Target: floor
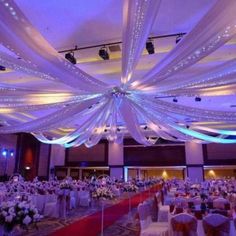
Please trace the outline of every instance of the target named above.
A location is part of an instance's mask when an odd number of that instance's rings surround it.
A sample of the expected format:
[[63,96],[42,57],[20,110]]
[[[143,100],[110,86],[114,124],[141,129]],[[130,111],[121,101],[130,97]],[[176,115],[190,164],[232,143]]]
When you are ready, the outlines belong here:
[[[94,213],[100,210],[99,204],[93,204],[92,207],[80,207],[76,209],[70,211],[65,220],[59,219],[55,219],[45,218],[37,224],[38,229],[32,226],[31,225],[27,232],[26,230],[14,233],[15,236],[45,236],[49,235],[53,232],[70,224],[84,217]],[[139,222],[137,218],[137,209],[133,208],[130,214],[123,216],[119,219],[112,225],[108,227],[104,230],[104,236],[135,236],[139,235]],[[113,204],[115,203],[110,203]]]

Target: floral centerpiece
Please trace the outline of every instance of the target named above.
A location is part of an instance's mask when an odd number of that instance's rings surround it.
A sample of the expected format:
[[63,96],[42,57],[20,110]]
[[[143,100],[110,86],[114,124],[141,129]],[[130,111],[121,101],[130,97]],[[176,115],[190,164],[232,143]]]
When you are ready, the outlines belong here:
[[26,202],[18,202],[9,201],[5,202],[2,202],[0,206],[0,223],[3,227],[6,232],[11,232],[15,226],[19,225],[22,228],[27,228],[29,224],[36,223],[41,220],[42,216],[39,214],[37,209],[32,205]]
[[93,198],[104,200],[111,199],[115,198],[114,197],[114,195],[111,189],[105,186],[100,186],[102,187],[98,187],[93,190],[92,195]]
[[64,182],[60,183],[59,188],[63,190],[73,190],[73,186],[72,183],[70,183],[66,181],[67,182]]
[[143,181],[139,180],[137,181],[136,182],[136,186],[140,188],[145,187],[145,183]]
[[138,190],[138,188],[135,184],[131,183],[125,183],[123,186],[123,191],[126,192],[137,192]]

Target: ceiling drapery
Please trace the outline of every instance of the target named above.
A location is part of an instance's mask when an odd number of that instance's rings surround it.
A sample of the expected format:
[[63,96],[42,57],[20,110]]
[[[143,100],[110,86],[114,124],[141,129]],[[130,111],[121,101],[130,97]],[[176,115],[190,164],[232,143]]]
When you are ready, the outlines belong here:
[[[5,120],[8,113],[23,117],[20,121],[14,123],[10,118],[0,129],[0,133],[30,132],[42,142],[53,144],[59,144],[69,147],[84,144],[89,147],[97,144],[101,138],[106,138],[111,141],[121,142],[127,132],[138,142],[147,145],[152,145],[159,138],[175,141],[213,142],[224,143],[236,143],[234,137],[236,133],[235,129],[225,129],[211,127],[214,122],[224,125],[225,124],[236,124],[236,112],[232,112],[213,109],[194,108],[190,106],[167,102],[157,98],[163,96],[184,96],[205,95],[217,91],[227,95],[231,87],[231,94],[235,94],[235,80],[236,60],[232,59],[206,70],[196,70],[189,76],[188,70],[199,61],[208,56],[236,36],[236,1],[228,0],[227,4],[223,1],[217,1],[197,24],[183,38],[176,46],[149,71],[139,78],[135,78],[135,72],[144,48],[160,10],[161,0],[124,0],[123,12],[122,63],[120,85],[111,86],[88,74],[62,57],[29,21],[17,5],[12,1],[2,0],[0,8],[0,43],[13,54],[0,53],[0,64],[12,70],[26,75],[64,85],[72,90],[69,94],[45,90],[42,93],[39,87],[20,87],[15,84],[0,84],[0,118]],[[42,115],[38,114],[43,110],[48,110]],[[206,122],[210,125],[201,125],[200,122]],[[35,116],[30,115],[26,112],[34,112]],[[69,124],[73,124],[72,128],[68,128]]]

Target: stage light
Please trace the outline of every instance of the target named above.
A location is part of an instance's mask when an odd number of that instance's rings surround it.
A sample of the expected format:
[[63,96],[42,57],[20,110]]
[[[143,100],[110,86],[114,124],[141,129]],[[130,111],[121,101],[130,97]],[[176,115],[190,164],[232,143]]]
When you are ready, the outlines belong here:
[[175,40],[176,44],[180,42],[183,36],[182,35],[178,35],[176,38],[176,42]]
[[155,52],[155,50],[153,42],[150,40],[146,42],[146,49],[149,55],[150,54],[154,54]]
[[76,58],[74,57],[74,53],[72,52],[68,53],[66,53],[65,56],[66,59],[73,64],[76,64]]
[[109,54],[106,47],[105,46],[103,47],[99,50],[99,56],[104,60],[109,60]]
[[13,157],[14,155],[14,151],[12,149],[10,152],[10,156]]
[[2,152],[2,154],[5,158],[7,155],[7,149],[3,149]]
[[201,98],[199,97],[195,97],[195,101],[198,102],[202,101],[201,100]]
[[1,65],[0,66],[0,71],[5,71],[6,69],[7,68]]
[[177,98],[173,98],[173,102],[177,102],[176,103],[178,102]]
[[26,166],[25,168],[26,170],[30,170],[32,168],[30,166]]

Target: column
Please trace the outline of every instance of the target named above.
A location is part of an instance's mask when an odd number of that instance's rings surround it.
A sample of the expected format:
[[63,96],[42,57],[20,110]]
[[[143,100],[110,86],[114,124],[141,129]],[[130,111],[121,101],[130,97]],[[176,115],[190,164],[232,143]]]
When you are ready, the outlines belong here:
[[123,149],[123,144],[124,143],[120,144],[113,142],[109,142],[108,153],[108,163],[110,170],[110,176],[118,179],[123,178],[124,178],[124,166]]
[[50,171],[49,176],[52,175],[54,175],[55,167],[56,166],[64,166],[65,164],[65,149],[64,147],[60,145],[54,144],[55,145],[51,145],[51,149],[50,164]]
[[196,182],[200,182],[204,180],[204,171],[203,167],[204,163],[203,156],[203,151],[202,144],[200,144],[193,142],[186,142],[185,144],[186,162],[187,177],[190,178],[191,181]]

